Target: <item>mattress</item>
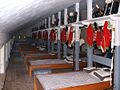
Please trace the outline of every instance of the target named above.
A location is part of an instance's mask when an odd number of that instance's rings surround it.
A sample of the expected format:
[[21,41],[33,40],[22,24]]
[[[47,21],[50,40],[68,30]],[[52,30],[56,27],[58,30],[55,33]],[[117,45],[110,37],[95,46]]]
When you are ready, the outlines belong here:
[[89,84],[101,82],[101,80],[100,79],[93,76],[88,73],[84,72],[85,71],[81,71],[79,72],[72,72],[66,73],[56,74],[38,75],[36,76],[39,81],[42,85],[44,89],[45,90],[52,90],[62,88],[72,87],[70,86],[74,87],[72,86],[78,86],[86,84]]
[[30,65],[39,65],[52,64],[63,64],[67,63],[67,62],[61,59],[43,59],[45,60],[39,59],[41,60],[31,61],[30,60]]
[[25,56],[38,56],[49,55],[48,53],[36,53],[34,54],[29,54]]

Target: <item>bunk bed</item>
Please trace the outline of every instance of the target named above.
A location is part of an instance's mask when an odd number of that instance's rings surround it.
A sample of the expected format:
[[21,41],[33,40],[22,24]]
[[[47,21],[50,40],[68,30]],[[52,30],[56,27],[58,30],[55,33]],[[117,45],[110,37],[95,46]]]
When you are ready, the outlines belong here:
[[[99,79],[96,77],[95,77],[91,74],[84,71],[79,71],[75,72],[61,73],[54,74],[38,75],[37,74],[34,80],[34,90],[55,90],[53,89],[58,90],[103,90],[111,87],[110,83],[110,79],[105,80]],[[111,59],[104,59],[104,57],[98,56],[94,55],[96,56],[93,56],[93,61],[107,66],[110,66],[110,63],[105,63],[108,61],[109,62],[111,62]],[[102,58],[103,59],[102,61],[98,61]],[[107,61],[103,62],[105,61],[103,60],[107,60]],[[91,72],[95,72],[97,71],[93,71]]]

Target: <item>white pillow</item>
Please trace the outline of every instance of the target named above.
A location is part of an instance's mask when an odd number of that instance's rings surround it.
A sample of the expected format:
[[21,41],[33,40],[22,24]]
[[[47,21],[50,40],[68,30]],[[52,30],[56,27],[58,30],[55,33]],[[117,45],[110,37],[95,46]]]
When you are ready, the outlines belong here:
[[95,70],[99,70],[95,67],[85,67],[83,70],[89,73]]
[[55,55],[55,53],[49,53],[49,55]]
[[68,56],[67,55],[66,60],[71,61],[73,61],[73,56]]
[[110,72],[109,71],[105,71],[102,69],[94,71],[94,75],[96,76],[101,80],[102,80],[107,77],[110,77]]

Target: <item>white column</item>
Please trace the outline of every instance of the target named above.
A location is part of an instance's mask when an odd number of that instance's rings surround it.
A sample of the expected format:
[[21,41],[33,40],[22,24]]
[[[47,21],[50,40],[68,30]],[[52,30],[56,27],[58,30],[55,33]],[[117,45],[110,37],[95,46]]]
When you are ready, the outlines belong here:
[[[54,47],[55,49],[54,43],[52,40],[51,45],[51,51],[54,52]],[[55,16],[53,13],[52,18],[52,23],[54,26],[54,22]]]
[[[64,11],[64,25],[67,25],[68,24],[67,19],[67,15],[68,17],[67,12],[67,8],[65,8]],[[67,46],[64,42],[64,48],[63,46],[64,52],[64,57],[68,56],[67,55]]]
[[[87,0],[87,19],[92,19],[92,0]],[[92,48],[88,47],[87,48],[87,52],[88,62],[88,66],[92,66],[93,61],[92,60],[93,52],[93,48],[91,47]]]
[[114,85],[113,83],[114,87],[113,85],[114,89],[112,90],[120,90],[120,69],[119,71],[120,67],[120,20],[117,20],[115,23],[115,49],[114,54],[115,52],[114,57],[114,79],[113,77],[114,81]]
[[5,73],[5,47],[4,44],[0,50],[0,73]]
[[[79,58],[80,48],[80,43],[79,45],[80,41],[79,38],[80,40],[80,33],[79,26],[75,26],[75,48],[74,52],[75,50],[74,54],[75,52],[74,56],[75,54],[74,60],[75,58],[75,63],[74,61],[75,67],[74,66],[75,70],[79,70],[80,69],[79,64],[80,66],[79,62]],[[79,3],[76,3],[75,6],[75,11],[78,13],[76,22],[79,22]]]
[[75,10],[77,13],[77,17],[76,22],[79,22],[79,3],[76,3],[75,6]]
[[67,11],[68,11],[66,7],[64,10],[64,25],[67,25],[68,24],[67,20],[68,14],[67,16]]
[[45,19],[45,29],[47,26],[47,19]]
[[87,19],[92,19],[92,0],[87,0]]
[[[58,58],[61,58],[61,47],[60,34],[60,26],[58,29],[58,38],[57,43],[58,43],[57,47],[58,53]],[[61,12],[58,12],[58,20],[59,18],[58,26],[62,25],[61,24]]]
[[48,32],[48,52],[50,52],[50,32],[51,22],[50,24],[51,19],[49,15],[48,22],[48,29],[49,27]]
[[[58,12],[58,20],[59,18],[58,26],[61,26],[61,12]],[[58,40],[60,40],[60,29],[59,27],[58,34]]]
[[55,15],[53,13],[52,18],[52,24],[54,24]]

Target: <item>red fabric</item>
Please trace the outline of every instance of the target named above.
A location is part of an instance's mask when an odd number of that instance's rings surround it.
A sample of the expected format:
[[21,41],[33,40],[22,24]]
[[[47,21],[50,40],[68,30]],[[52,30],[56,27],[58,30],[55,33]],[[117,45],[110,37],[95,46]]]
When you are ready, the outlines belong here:
[[64,27],[63,30],[61,32],[61,41],[62,43],[66,42],[66,29]]
[[91,24],[90,23],[86,31],[86,43],[90,46],[94,45],[93,44],[93,33],[94,31]]
[[35,32],[35,39],[37,39],[37,34],[39,33]]
[[41,39],[42,35],[42,32],[40,30],[38,33],[38,39]]
[[101,37],[102,39],[101,31],[97,31],[96,36],[96,43],[97,47],[100,47],[101,43]]
[[50,33],[50,39],[51,41],[55,41],[56,39],[56,33],[54,29],[52,29]]
[[48,31],[45,31],[45,40],[48,40]]
[[34,32],[32,32],[32,38],[34,38]]
[[73,27],[70,27],[70,30],[68,36],[68,44],[69,46],[72,42],[73,38]]
[[45,40],[45,31],[43,31],[43,40]]
[[111,35],[110,30],[106,27],[108,27],[108,23],[109,22],[105,21],[103,31],[101,44],[101,48],[102,52],[106,52],[106,48],[107,50],[110,46],[111,39]]
[[37,32],[33,32],[32,34],[32,38],[35,39],[37,39]]
[[96,41],[97,35],[97,31],[94,31],[93,41]]
[[48,32],[47,31],[43,31],[43,39],[46,40],[48,39]]

